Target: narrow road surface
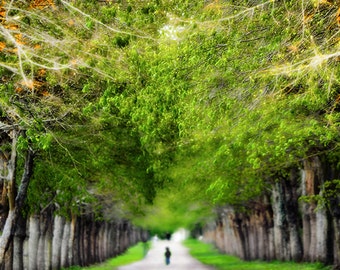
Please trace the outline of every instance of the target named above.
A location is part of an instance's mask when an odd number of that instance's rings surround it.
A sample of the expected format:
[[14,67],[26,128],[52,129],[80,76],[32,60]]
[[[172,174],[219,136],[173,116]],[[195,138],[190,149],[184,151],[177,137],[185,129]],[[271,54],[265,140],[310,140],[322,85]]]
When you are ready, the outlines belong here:
[[[147,255],[144,259],[138,262],[125,266],[119,267],[118,270],[160,270],[164,269],[187,270],[212,270],[213,268],[204,265],[192,257],[191,257],[187,248],[183,246],[180,241],[172,240],[169,241],[165,240],[158,240],[152,242],[152,246]],[[172,253],[169,266],[165,264],[165,257],[164,255],[166,247],[170,247],[169,248]]]

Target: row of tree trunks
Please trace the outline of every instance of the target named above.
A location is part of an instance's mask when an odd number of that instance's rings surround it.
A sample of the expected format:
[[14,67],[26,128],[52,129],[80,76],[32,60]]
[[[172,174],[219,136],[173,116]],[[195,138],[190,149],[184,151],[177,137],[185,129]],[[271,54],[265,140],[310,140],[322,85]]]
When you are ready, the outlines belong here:
[[108,222],[98,221],[91,215],[78,217],[74,216],[69,220],[59,216],[53,216],[53,212],[45,212],[45,214],[32,216],[28,218],[27,222],[23,219],[19,221],[21,226],[17,226],[17,230],[14,238],[13,250],[10,250],[9,254],[13,254],[12,258],[6,259],[6,265],[2,265],[6,270],[17,269],[38,270],[49,269],[58,269],[74,265],[85,266],[103,261],[107,259],[118,255],[125,251],[128,247],[140,241],[147,233],[134,227],[126,221]]
[[317,195],[323,195],[321,187],[327,180],[340,179],[338,171],[322,161],[319,157],[313,157],[304,161],[302,169],[292,169],[284,174],[275,177],[271,189],[271,193],[250,204],[247,211],[241,213],[236,211],[231,207],[225,207],[219,210],[219,217],[215,223],[209,224],[203,229],[203,239],[214,244],[223,252],[234,255],[246,260],[260,259],[265,260],[289,260],[314,262],[319,261],[327,264],[340,265],[340,203],[339,195],[335,195],[330,206],[318,204],[317,200],[302,200]]

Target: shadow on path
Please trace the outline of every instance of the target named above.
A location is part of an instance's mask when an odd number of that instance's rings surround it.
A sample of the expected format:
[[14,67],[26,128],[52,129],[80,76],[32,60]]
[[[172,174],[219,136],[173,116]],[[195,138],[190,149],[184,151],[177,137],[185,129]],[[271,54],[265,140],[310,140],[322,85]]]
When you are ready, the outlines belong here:
[[[151,248],[148,253],[146,257],[142,260],[138,262],[125,266],[119,267],[118,270],[160,270],[165,269],[188,270],[210,270],[215,269],[208,266],[202,264],[191,256],[187,248],[183,246],[181,242],[177,241],[158,240],[153,242]],[[164,255],[166,247],[169,247],[172,254],[171,258],[169,266],[165,264],[165,257]]]

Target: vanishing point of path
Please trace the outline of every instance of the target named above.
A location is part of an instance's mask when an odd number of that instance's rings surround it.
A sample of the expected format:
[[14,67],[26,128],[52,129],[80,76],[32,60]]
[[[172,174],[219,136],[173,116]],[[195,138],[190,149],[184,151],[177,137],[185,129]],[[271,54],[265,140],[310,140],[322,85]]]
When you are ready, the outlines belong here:
[[[162,240],[152,241],[152,245],[147,255],[144,259],[138,262],[125,266],[119,267],[118,270],[161,270],[165,269],[184,270],[210,270],[215,269],[204,265],[192,257],[189,253],[188,249],[182,245],[181,241],[170,240],[172,241]],[[172,254],[171,259],[170,265],[165,265],[165,260],[164,253],[166,247],[169,247]]]

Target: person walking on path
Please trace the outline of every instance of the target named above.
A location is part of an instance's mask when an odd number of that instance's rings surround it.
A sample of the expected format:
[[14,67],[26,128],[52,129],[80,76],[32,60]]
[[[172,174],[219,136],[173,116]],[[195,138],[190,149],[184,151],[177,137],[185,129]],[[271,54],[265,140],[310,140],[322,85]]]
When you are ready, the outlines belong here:
[[[191,256],[190,255],[188,248],[184,247],[181,241],[169,240],[156,240],[158,241],[153,241],[151,245],[147,255],[142,260],[126,265],[118,267],[118,270],[182,270],[211,270],[215,268],[202,264]],[[168,265],[165,264],[165,252],[167,246],[171,252],[171,263]]]
[[169,265],[170,264],[170,260],[171,254],[169,247],[166,247],[166,250],[164,254],[165,255],[165,259],[166,265]]

